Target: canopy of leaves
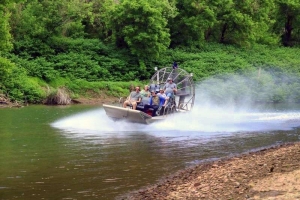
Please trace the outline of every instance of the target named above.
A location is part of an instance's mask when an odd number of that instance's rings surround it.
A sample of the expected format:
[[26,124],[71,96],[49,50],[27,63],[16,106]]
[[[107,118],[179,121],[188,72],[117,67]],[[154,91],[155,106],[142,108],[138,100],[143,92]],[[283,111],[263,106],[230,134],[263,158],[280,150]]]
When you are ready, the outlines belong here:
[[112,31],[113,37],[119,46],[128,46],[132,53],[136,55],[140,58],[157,58],[161,52],[167,49],[170,43],[170,35],[168,27],[167,29],[168,18],[174,15],[174,9],[167,0],[163,0],[159,1],[155,0],[122,0],[116,4],[115,1],[108,1],[106,5],[108,11],[106,15],[106,18],[108,22],[108,26]]
[[[35,102],[43,96],[42,92],[31,88],[39,87],[40,82],[49,84],[56,80],[64,79],[80,83],[87,81],[114,81],[147,80],[153,72],[153,66],[168,66],[176,60],[180,67],[194,73],[195,80],[203,80],[208,77],[234,73],[244,73],[257,70],[257,68],[278,73],[293,73],[300,76],[299,71],[299,60],[300,28],[300,0],[213,0],[102,0],[63,0],[59,1],[39,0],[24,1],[14,0],[0,0],[0,66],[0,77],[2,90],[16,99],[28,98]],[[274,45],[282,45],[296,47],[294,48],[274,48]],[[291,86],[281,88],[278,100],[283,96],[283,91]],[[271,86],[276,85],[279,81],[270,79]],[[262,88],[267,85],[262,84]]]

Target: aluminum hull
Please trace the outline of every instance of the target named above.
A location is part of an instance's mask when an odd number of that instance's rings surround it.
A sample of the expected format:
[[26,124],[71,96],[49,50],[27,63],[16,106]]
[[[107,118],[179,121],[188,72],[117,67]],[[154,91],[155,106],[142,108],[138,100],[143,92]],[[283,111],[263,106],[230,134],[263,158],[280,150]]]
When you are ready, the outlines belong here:
[[106,115],[114,120],[122,120],[130,122],[144,124],[149,124],[158,121],[164,120],[167,117],[165,116],[159,116],[153,117],[143,112],[138,110],[134,110],[129,108],[126,108],[115,106],[104,104],[103,103],[103,107],[106,113]]

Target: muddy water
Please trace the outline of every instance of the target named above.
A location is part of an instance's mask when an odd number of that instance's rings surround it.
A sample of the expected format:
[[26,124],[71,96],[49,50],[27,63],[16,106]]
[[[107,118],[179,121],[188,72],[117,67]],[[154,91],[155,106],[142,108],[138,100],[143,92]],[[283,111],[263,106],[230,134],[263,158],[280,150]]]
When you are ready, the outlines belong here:
[[161,123],[150,125],[134,125],[123,122],[111,122],[106,116],[102,108],[89,106],[50,107],[44,106],[31,106],[18,109],[0,109],[0,199],[91,199],[112,199],[125,193],[153,183],[163,176],[192,165],[208,160],[253,150],[280,143],[299,141],[300,105],[275,105],[252,109],[240,110],[206,107],[196,107],[191,114],[172,117]]

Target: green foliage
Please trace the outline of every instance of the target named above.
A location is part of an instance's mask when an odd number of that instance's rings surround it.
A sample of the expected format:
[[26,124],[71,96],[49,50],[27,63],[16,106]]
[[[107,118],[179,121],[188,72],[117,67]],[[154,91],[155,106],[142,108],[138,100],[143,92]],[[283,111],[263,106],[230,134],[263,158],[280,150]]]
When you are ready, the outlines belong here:
[[11,100],[32,103],[41,103],[44,98],[45,98],[46,94],[46,93],[43,89],[39,83],[40,81],[30,77],[24,76],[22,77],[18,77],[21,79],[14,80],[14,85],[12,89],[8,91],[8,95],[9,95]]
[[68,78],[65,78],[59,77],[55,79],[50,82],[49,81],[49,86],[54,87],[52,88],[57,88],[64,87],[70,83],[72,81]]
[[139,86],[144,85],[140,82],[133,81],[129,82],[109,82],[105,81],[97,82],[88,82],[84,80],[83,80],[78,79],[71,82],[70,82],[66,85],[70,90],[76,94],[80,94],[86,96],[88,96],[92,94],[94,95],[96,94],[101,95],[112,96],[117,97],[128,96],[130,89],[131,86]]
[[5,12],[0,9],[0,44],[0,53],[3,52],[7,52],[11,50],[13,46],[12,45],[11,40],[12,38],[10,32],[10,26],[8,20],[10,16],[10,14],[6,12]]
[[[128,46],[132,53],[142,59],[151,57],[152,58],[157,58],[161,52],[166,50],[170,43],[170,37],[169,30],[167,27],[167,18],[173,15],[174,10],[167,0],[163,0],[159,1],[155,0],[123,0],[116,4],[114,1],[107,1],[106,5],[108,12],[105,16],[108,23],[108,27],[112,30],[113,36],[116,42],[120,41],[125,43]],[[123,45],[121,42],[119,45]]]
[[11,8],[11,12],[14,13],[11,19],[11,24],[13,24],[13,32],[15,48],[15,53],[35,58],[41,56],[47,56],[53,53],[53,49],[50,48],[51,42],[51,38],[54,36],[77,38],[85,37],[84,28],[82,21],[90,15],[91,5],[90,3],[82,1],[73,1],[71,2],[67,0],[59,1],[44,1],[32,0],[34,1],[29,1],[23,4],[19,4]]
[[234,48],[224,47],[220,45],[214,44],[216,45],[207,45],[208,50],[204,48],[201,50],[187,51],[187,49],[177,49],[168,51],[161,57],[165,58],[159,61],[163,61],[157,64],[163,66],[167,66],[171,64],[174,60],[178,63],[180,67],[194,74],[194,80],[200,80],[210,76],[221,74],[240,72],[251,70],[252,66],[247,60],[242,57],[239,50]]
[[12,70],[14,68],[14,64],[9,61],[8,59],[1,57],[0,58],[0,86],[6,81],[9,76],[11,76]]
[[28,71],[28,75],[38,77],[49,82],[59,77],[67,77],[70,79],[74,79],[79,78],[91,81],[102,80],[132,80],[146,75],[137,70],[138,62],[136,57],[130,56],[127,50],[119,51],[114,47],[110,45],[105,45],[97,39],[84,39],[80,38],[76,39],[58,37],[49,38],[49,44],[45,45],[50,50],[42,56],[39,56],[32,60],[32,52],[30,56],[24,53],[17,56],[10,55],[10,59],[17,63]]
[[[130,80],[134,79],[139,76],[139,71],[135,69],[137,69],[138,63],[137,58],[130,55],[126,49],[121,51],[110,45],[104,45],[101,41],[94,39],[76,39],[56,38],[58,37],[52,39],[52,43],[51,44],[52,48],[56,50],[57,55],[54,55],[51,59],[55,64],[57,69],[61,70],[61,73],[66,73],[70,72],[76,74],[73,78],[81,78],[86,79],[91,81],[100,80]],[[78,70],[84,71],[82,75],[78,74]],[[69,68],[64,72],[64,67]],[[67,74],[61,74],[61,76],[65,76]],[[71,78],[72,75],[69,74]],[[67,66],[72,65],[69,67]]]
[[4,68],[6,68],[1,75],[4,75],[0,78],[5,78],[2,85],[0,85],[3,92],[13,101],[17,101],[33,103],[40,103],[45,96],[45,93],[42,87],[44,84],[39,79],[35,78],[28,77],[24,69],[16,67],[13,63],[8,62],[4,59],[0,59],[1,64],[0,65]]
[[[273,43],[277,42],[276,38],[271,38],[277,36],[270,34],[271,26],[274,22],[270,16],[272,16],[272,11],[276,8],[273,0],[260,1],[250,0],[243,1],[231,0],[227,2],[222,1],[221,6],[226,8],[221,10],[217,18],[217,26],[220,31],[218,34],[220,43],[225,43],[229,42],[243,46],[247,46],[248,44],[252,44],[259,40],[264,41],[269,41]],[[269,38],[264,40],[264,37]]]
[[[22,1],[4,0],[0,4],[0,40],[0,90],[10,95],[13,100],[20,100],[34,102],[40,102],[44,95],[44,88],[70,87],[75,95],[91,91],[107,95],[119,96],[124,93],[129,81],[148,80],[154,72],[154,66],[162,67],[169,66],[175,61],[183,68],[194,74],[195,81],[206,80],[210,77],[220,78],[224,75],[235,74],[248,75],[258,71],[262,72],[260,80],[249,82],[258,88],[251,93],[259,101],[281,101],[286,98],[299,99],[300,94],[292,88],[299,88],[299,81],[295,79],[293,83],[284,84],[280,85],[285,73],[299,76],[299,48],[280,48],[272,45],[277,44],[281,35],[284,46],[294,46],[299,44],[300,4],[298,0],[268,0],[264,1],[252,0],[239,1],[235,0],[202,0],[93,0],[89,1],[73,0],[51,1],[42,0]],[[277,91],[272,95],[267,95],[268,90]],[[242,83],[241,79],[234,84]],[[235,46],[224,45],[233,43]],[[170,44],[173,49],[168,49]],[[119,87],[117,82],[122,82]],[[111,83],[105,86],[105,82]],[[247,89],[241,86],[243,91]]]
[[100,67],[97,62],[92,60],[90,56],[87,56],[83,54],[69,53],[67,54],[60,54],[54,57],[50,60],[54,65],[55,70],[57,70],[61,76],[65,77],[69,77],[72,79],[79,78],[86,79],[90,81],[92,81],[97,80],[98,73],[99,75],[100,73],[100,78],[102,78],[108,74],[108,72],[100,68]]
[[241,46],[248,46],[256,42],[271,44],[276,44],[278,41],[278,36],[271,32],[272,30],[272,24],[274,24],[274,13],[275,5],[273,0],[262,1],[250,0],[243,1],[233,0],[223,0],[211,1],[207,0],[203,1],[187,0],[178,0],[177,8],[181,11],[175,19],[170,21],[169,26],[171,27],[172,39],[172,46],[182,45],[189,46],[201,46],[204,42],[209,41],[225,43],[237,44]]
[[23,4],[19,4],[11,10],[16,13],[14,18],[12,18],[12,22],[15,26],[15,30],[16,36],[20,36],[25,33],[26,38],[30,38],[34,37],[42,39],[46,39],[47,36],[52,35],[72,37],[84,37],[84,27],[81,21],[87,17],[90,13],[91,7],[91,3],[83,1],[76,0],[70,1],[66,0],[58,1],[44,1],[32,0],[34,1],[29,1]]
[[183,0],[178,0],[177,6],[179,13],[175,18],[170,20],[169,25],[171,30],[172,38],[172,46],[177,45],[198,45],[204,42],[207,36],[207,32],[216,22],[216,15],[215,11],[216,7],[208,1]]
[[127,50],[118,50],[113,46],[104,44],[100,41],[95,39],[69,39],[56,37],[52,39],[51,46],[56,51],[56,55],[51,56],[49,59],[52,63],[55,63],[55,69],[60,70],[60,76],[85,79],[90,81],[103,80],[126,81],[138,78],[143,74],[139,74],[140,70],[137,70],[138,63],[137,58],[130,55]]
[[291,46],[298,45],[299,47],[300,37],[300,30],[299,26],[300,22],[300,4],[299,0],[276,0],[277,5],[276,22],[274,26],[274,32],[281,35],[281,37],[283,45],[287,46]]
[[226,46],[218,44],[213,44],[202,45],[202,49],[192,48],[185,48],[170,50],[163,54],[161,59],[156,61],[154,65],[163,66],[171,66],[172,61],[177,61],[180,67],[190,72],[194,73],[194,80],[202,80],[208,77],[221,74],[242,73],[254,70],[261,67],[262,69],[275,71],[276,70],[286,73],[293,73],[299,75],[300,61],[299,63],[298,53],[299,49],[293,48],[285,49],[287,48],[276,48],[260,45],[256,45],[251,48],[242,48],[231,46]]
[[37,77],[43,80],[48,81],[54,80],[59,77],[59,73],[58,71],[54,69],[54,65],[53,63],[48,61],[44,58],[43,57],[39,57],[35,59],[31,60],[15,56],[11,56],[10,59],[11,60],[16,63],[17,63],[18,67],[26,69],[27,73],[27,75],[34,77]]

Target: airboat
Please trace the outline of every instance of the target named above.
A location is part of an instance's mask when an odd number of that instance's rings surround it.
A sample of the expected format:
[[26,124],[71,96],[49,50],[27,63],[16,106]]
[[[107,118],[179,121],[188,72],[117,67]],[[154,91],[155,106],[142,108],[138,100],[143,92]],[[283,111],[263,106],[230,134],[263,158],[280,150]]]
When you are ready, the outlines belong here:
[[166,67],[158,70],[155,66],[155,74],[151,78],[149,85],[158,88],[162,88],[166,83],[168,78],[172,78],[174,83],[176,83],[177,87],[177,91],[173,98],[163,109],[159,108],[156,116],[152,116],[152,112],[151,108],[148,110],[144,111],[144,106],[149,103],[149,98],[146,97],[145,96],[137,106],[136,110],[132,109],[130,106],[126,108],[123,107],[123,102],[127,99],[122,97],[121,97],[118,105],[113,105],[103,104],[103,107],[106,113],[106,115],[115,121],[118,120],[122,120],[135,123],[148,124],[159,121],[167,119],[169,116],[178,114],[179,113],[185,113],[191,111],[194,105],[195,95],[195,86],[192,78],[193,74],[189,73],[184,70],[180,68]]

